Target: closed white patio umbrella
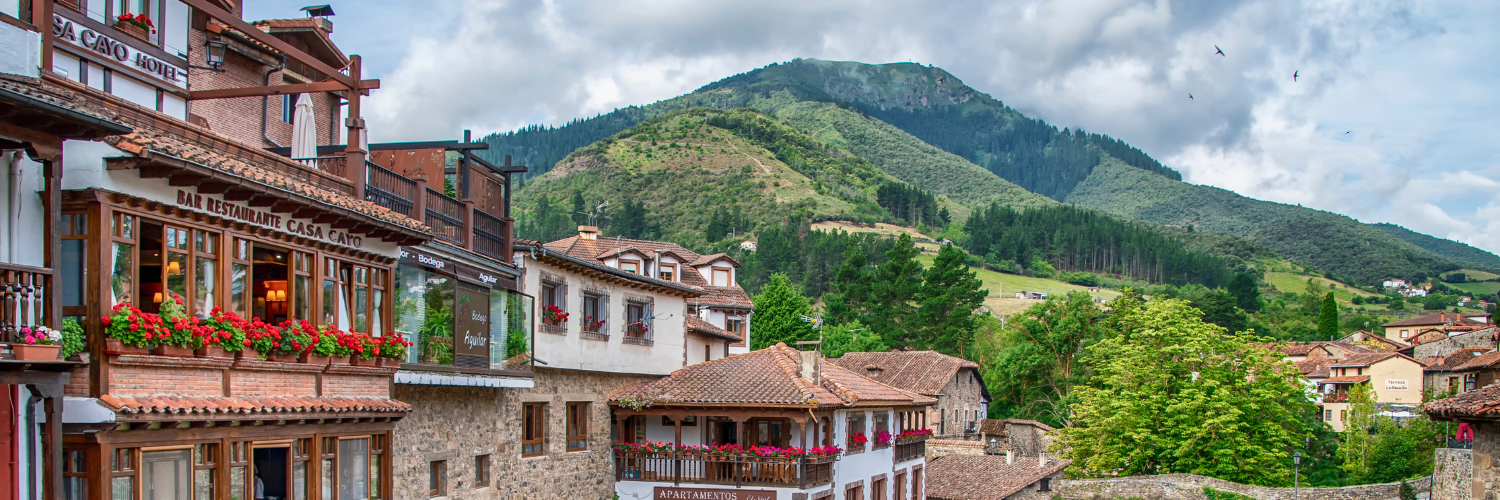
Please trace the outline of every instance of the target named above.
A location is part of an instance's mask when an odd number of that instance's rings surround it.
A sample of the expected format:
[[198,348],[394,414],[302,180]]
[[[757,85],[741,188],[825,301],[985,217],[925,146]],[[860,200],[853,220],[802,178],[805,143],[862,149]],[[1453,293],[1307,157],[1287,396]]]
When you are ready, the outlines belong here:
[[293,132],[291,146],[291,157],[295,159],[308,159],[302,161],[307,165],[316,167],[315,161],[310,159],[317,157],[317,133],[312,100],[307,94],[300,94],[297,99],[293,115]]

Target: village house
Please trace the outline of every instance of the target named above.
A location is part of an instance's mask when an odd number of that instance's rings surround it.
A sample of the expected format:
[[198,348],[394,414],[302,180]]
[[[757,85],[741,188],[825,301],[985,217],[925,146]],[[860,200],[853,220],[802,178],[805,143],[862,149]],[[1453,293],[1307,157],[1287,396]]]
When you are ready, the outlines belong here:
[[1399,351],[1421,361],[1437,357],[1443,357],[1459,350],[1472,347],[1477,348],[1494,349],[1497,345],[1497,334],[1500,334],[1500,328],[1488,327],[1474,330],[1453,332],[1449,333],[1443,338],[1419,343]]
[[1383,282],[1383,287],[1388,289],[1392,289],[1407,288],[1407,282],[1402,279],[1388,279]]
[[1500,464],[1493,459],[1500,451],[1500,386],[1492,385],[1422,405],[1422,412],[1434,421],[1448,423],[1457,430],[1448,436],[1448,447],[1440,447],[1435,452],[1434,477],[1431,498],[1435,500],[1461,500],[1493,498],[1500,494]]
[[[622,498],[831,499],[890,499],[925,498],[925,431],[923,416],[935,399],[882,384],[823,358],[814,341],[798,343],[807,350],[798,351],[783,344],[682,368],[667,377],[618,392],[608,400],[616,415],[620,443],[614,447],[616,493]],[[748,450],[752,447],[779,451],[768,457]]]
[[938,403],[928,408],[927,424],[938,438],[972,435],[978,433],[980,422],[987,418],[990,399],[977,364],[971,361],[933,351],[893,351],[889,352],[851,352],[830,360],[846,369],[893,387],[935,398]]
[[1476,362],[1487,353],[1495,352],[1494,348],[1470,347],[1461,349],[1440,357],[1429,358],[1424,369],[1423,389],[1433,391],[1439,394],[1445,393],[1452,395],[1477,389],[1478,366],[1471,365],[1470,362]]
[[1056,497],[1055,489],[1064,479],[1064,471],[1071,461],[1050,459],[1043,454],[1035,457],[1017,457],[1009,454],[999,455],[949,455],[933,459],[928,464],[927,500],[1048,500]]
[[1420,383],[1423,379],[1423,365],[1409,357],[1393,352],[1379,352],[1346,356],[1328,365],[1329,377],[1320,381],[1317,390],[1322,396],[1323,420],[1336,431],[1342,432],[1348,417],[1348,393],[1353,386],[1364,386],[1370,389],[1378,406],[1402,405],[1417,405],[1423,402]]
[[1484,327],[1485,323],[1471,320],[1456,312],[1440,312],[1383,324],[1385,338],[1406,344],[1410,343],[1410,338],[1428,329],[1436,329],[1445,331],[1458,327]]

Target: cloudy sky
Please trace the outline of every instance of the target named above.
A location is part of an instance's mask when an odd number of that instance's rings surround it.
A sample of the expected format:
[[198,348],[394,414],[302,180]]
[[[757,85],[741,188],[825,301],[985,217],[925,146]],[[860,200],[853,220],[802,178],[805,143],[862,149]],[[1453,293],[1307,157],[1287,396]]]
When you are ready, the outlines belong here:
[[[670,98],[732,74],[799,57],[880,63],[913,61],[945,68],[973,87],[1058,127],[1077,127],[1122,138],[1183,173],[1186,181],[1222,187],[1253,197],[1329,210],[1370,222],[1391,222],[1500,253],[1500,65],[1492,58],[1499,39],[1500,2],[1351,0],[1218,0],[1212,1],[1104,0],[897,2],[774,0],[711,3],[700,0],[621,1],[388,0],[335,3],[335,42],[366,59],[367,75],[383,80],[368,109],[372,142],[456,138],[466,127],[482,134],[533,124],[559,124],[626,106]],[[248,1],[246,18],[296,17],[306,1]]]

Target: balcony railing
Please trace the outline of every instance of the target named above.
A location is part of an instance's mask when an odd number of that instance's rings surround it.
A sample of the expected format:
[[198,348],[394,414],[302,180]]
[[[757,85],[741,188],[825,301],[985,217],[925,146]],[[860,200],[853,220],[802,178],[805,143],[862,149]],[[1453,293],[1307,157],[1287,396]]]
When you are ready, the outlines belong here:
[[1344,392],[1340,392],[1336,393],[1324,394],[1322,401],[1324,403],[1344,403],[1348,401],[1348,393]]
[[706,455],[682,453],[641,453],[615,452],[617,481],[641,481],[744,486],[768,486],[806,489],[831,482],[835,457],[829,456],[795,458],[728,455]]
[[51,276],[51,269],[0,263],[0,342],[13,342],[17,340],[17,333],[21,327],[41,326],[46,304],[46,288]]
[[416,197],[416,185],[414,181],[382,167],[377,164],[367,162],[367,176],[366,199],[392,211],[410,217],[412,213],[413,201]]
[[435,235],[452,243],[462,246],[464,242],[462,232],[464,225],[463,217],[465,212],[463,203],[440,192],[427,187],[426,192],[425,223],[433,229]]
[[1456,449],[1473,449],[1473,440],[1460,440],[1451,438],[1447,438],[1447,448]]
[[325,157],[302,158],[292,158],[292,160],[317,170],[340,177],[348,178],[347,171],[347,157],[343,156],[323,156]]
[[473,249],[477,252],[504,261],[509,261],[510,257],[505,255],[507,234],[505,220],[476,209],[473,213]]
[[898,463],[925,457],[925,439],[921,439],[908,442],[898,442],[895,447],[894,454],[894,461]]

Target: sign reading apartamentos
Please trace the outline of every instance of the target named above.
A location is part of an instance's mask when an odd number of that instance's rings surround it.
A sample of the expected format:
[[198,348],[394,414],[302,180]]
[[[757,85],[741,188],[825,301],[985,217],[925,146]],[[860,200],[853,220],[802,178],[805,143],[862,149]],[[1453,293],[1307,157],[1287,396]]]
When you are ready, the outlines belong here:
[[776,500],[776,492],[767,490],[715,489],[695,489],[689,488],[655,487],[653,500]]

